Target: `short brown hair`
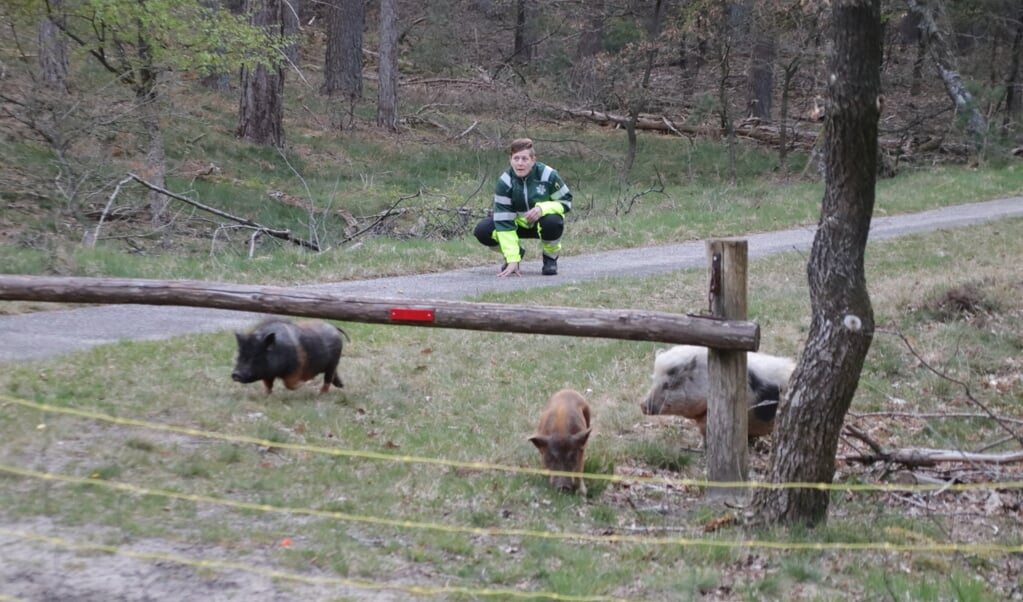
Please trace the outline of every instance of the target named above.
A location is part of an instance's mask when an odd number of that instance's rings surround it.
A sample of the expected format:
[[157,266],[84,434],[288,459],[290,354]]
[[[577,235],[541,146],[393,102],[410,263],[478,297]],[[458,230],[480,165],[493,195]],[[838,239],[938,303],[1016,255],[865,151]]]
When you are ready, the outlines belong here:
[[528,150],[533,151],[533,141],[529,138],[519,138],[512,141],[510,145],[509,154],[512,155],[524,150]]

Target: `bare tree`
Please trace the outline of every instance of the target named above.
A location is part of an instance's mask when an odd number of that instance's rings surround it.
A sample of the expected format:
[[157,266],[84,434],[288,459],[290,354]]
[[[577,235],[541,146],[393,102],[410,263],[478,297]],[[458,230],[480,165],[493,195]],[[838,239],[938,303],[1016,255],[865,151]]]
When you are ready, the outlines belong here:
[[751,6],[756,25],[751,28],[751,34],[753,38],[749,77],[748,116],[767,120],[771,119],[774,82],[774,67],[777,51],[777,40],[778,32],[775,27],[769,6]]
[[379,79],[378,88],[377,125],[397,132],[399,119],[398,108],[398,15],[397,0],[381,0],[380,27]]
[[964,84],[953,53],[946,40],[945,35],[939,27],[943,7],[941,0],[937,0],[932,4],[918,0],[906,0],[910,10],[919,16],[922,35],[926,38],[926,47],[950,98],[956,107],[956,111],[966,118],[966,130],[976,148],[982,146],[986,132],[986,120],[980,111],[972,95]]
[[731,76],[731,63],[734,37],[737,5],[729,0],[721,0],[720,5],[721,10],[718,23],[718,55],[719,69],[718,90],[719,112],[721,128],[726,137],[729,157],[728,166],[729,182],[734,184],[736,180],[736,139],[734,122],[729,110],[728,81]]
[[1010,64],[1005,80],[1005,112],[1003,120],[1003,130],[1008,131],[1012,122],[1018,119],[1021,111],[1023,92],[1023,84],[1020,80],[1021,72],[1021,59],[1023,59],[1023,9],[1021,9],[1016,20],[1015,29],[1011,51]]
[[516,0],[515,6],[516,10],[516,17],[514,31],[514,45],[512,58],[513,62],[523,65],[529,64],[532,52],[532,47],[528,38],[528,4],[527,0]]
[[596,65],[597,57],[603,49],[605,32],[606,10],[606,0],[597,0],[590,3],[590,14],[583,29],[580,33],[576,49],[575,64],[572,73],[573,82],[578,98],[594,100],[599,90],[598,73]]
[[[243,139],[258,144],[269,145],[280,148],[284,146],[283,110],[284,64],[280,61],[270,65],[259,64],[253,67],[242,68],[238,136]],[[283,0],[247,0],[246,10],[250,15],[252,24],[263,28],[268,36],[283,38],[285,34],[285,28]]]
[[[825,124],[826,148],[826,187],[821,214],[807,269],[812,309],[811,323],[807,343],[791,381],[789,395],[780,405],[768,478],[769,482],[831,483],[834,477],[837,446],[843,421],[852,400],[874,332],[873,311],[866,285],[864,256],[875,196],[882,43],[880,0],[847,0],[832,3],[834,46],[830,62],[829,102]],[[829,491],[810,488],[758,489],[751,504],[751,526],[764,526],[778,523],[815,525],[826,521],[829,504]]]

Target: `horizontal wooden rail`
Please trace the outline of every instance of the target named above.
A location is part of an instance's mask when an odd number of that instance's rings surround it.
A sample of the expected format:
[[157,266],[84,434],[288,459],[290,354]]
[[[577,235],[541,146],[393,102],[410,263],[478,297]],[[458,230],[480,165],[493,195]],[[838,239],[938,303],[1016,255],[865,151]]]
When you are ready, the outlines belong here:
[[656,312],[449,301],[445,300],[344,297],[295,288],[256,286],[200,281],[0,275],[0,300],[114,304],[174,305],[204,307],[370,323],[394,324],[487,331],[593,337],[700,345],[718,349],[756,351],[759,345],[759,324],[749,321],[732,321],[703,316]]

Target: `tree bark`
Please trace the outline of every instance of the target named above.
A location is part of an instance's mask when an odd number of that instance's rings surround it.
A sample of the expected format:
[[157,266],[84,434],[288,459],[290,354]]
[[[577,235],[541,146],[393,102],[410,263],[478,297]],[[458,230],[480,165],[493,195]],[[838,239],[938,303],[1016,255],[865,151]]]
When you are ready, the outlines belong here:
[[514,33],[513,62],[522,65],[528,65],[531,59],[531,45],[528,38],[528,25],[527,0],[516,0],[516,19]]
[[53,0],[51,4],[53,13],[42,17],[38,28],[39,48],[39,62],[42,81],[54,89],[66,90],[69,65],[66,40],[61,27],[53,20],[59,18],[63,0]]
[[[153,50],[148,39],[140,35],[136,50],[139,62],[138,74],[134,81],[135,98],[139,109],[140,119],[148,139],[148,148],[145,161],[147,177],[160,187],[164,185],[166,174],[166,161],[159,103],[159,97],[157,92],[158,76],[153,55]],[[151,191],[149,195],[151,222],[153,226],[158,228],[166,223],[169,199],[156,191]]]
[[576,58],[572,73],[573,82],[577,97],[584,99],[593,100],[598,97],[601,85],[598,80],[597,59],[599,53],[603,50],[606,18],[605,12],[606,0],[596,0],[590,3],[590,15],[584,28],[580,34],[576,50]]
[[398,11],[397,0],[381,0],[380,29],[380,43],[378,89],[377,125],[397,132],[399,123],[398,102],[398,82],[399,78],[398,59]]
[[[281,62],[271,65],[258,65],[253,68],[242,68],[238,136],[244,140],[258,144],[274,146],[279,148],[284,146],[283,106],[284,69]],[[262,26],[268,37],[279,37],[284,35],[284,26],[282,0],[248,0],[247,5],[253,25]]]
[[284,50],[288,62],[293,66],[297,66],[300,61],[300,53],[299,34],[301,30],[300,18],[301,0],[282,0],[281,20],[282,26],[282,34],[288,37],[289,42]]
[[363,32],[366,21],[365,0],[334,0],[328,4],[328,15],[324,81],[321,92],[329,96],[342,96],[353,103],[363,97],[363,82],[362,78],[363,62],[362,46],[363,42]]
[[1021,97],[1023,97],[1023,85],[1020,81],[1021,59],[1023,59],[1023,10],[1021,10],[1017,19],[1011,52],[1009,69],[1005,79],[1006,85],[1006,91],[1005,112],[1003,120],[1003,131],[1008,132],[1012,123],[1021,114]]
[[755,28],[750,70],[749,107],[749,116],[767,120],[771,118],[774,77],[774,65],[776,54],[776,38],[777,32],[773,31],[766,19]]
[[[907,0],[910,9],[920,15],[921,34],[926,40],[927,48],[934,63],[940,78],[944,85],[946,92],[955,105],[957,113],[964,115],[966,122],[966,129],[976,149],[983,145],[986,132],[986,120],[980,112],[974,99],[963,83],[954,56],[937,24],[937,20],[926,4],[917,0]],[[940,10],[940,0],[936,7]]]
[[722,2],[722,13],[720,17],[718,46],[719,50],[719,67],[718,90],[719,111],[721,128],[725,135],[728,152],[728,162],[727,171],[730,183],[734,184],[736,180],[736,142],[734,124],[729,110],[728,79],[731,75],[730,66],[736,7],[730,2],[726,0]]
[[[832,3],[835,42],[830,67],[829,106],[825,124],[826,146],[826,187],[819,225],[807,268],[812,310],[811,324],[806,346],[791,380],[789,395],[780,403],[768,480],[773,483],[803,482],[832,483],[837,449],[843,421],[853,397],[874,330],[873,313],[866,285],[864,256],[875,197],[882,36],[880,0],[848,0]],[[829,502],[828,492],[811,488],[758,489],[751,505],[751,526],[798,523],[812,526],[826,521]]]
[[801,60],[797,57],[790,60],[783,68],[783,78],[780,104],[779,148],[779,171],[783,174],[788,174],[789,131],[788,127],[789,111],[789,100],[794,79],[801,65]]

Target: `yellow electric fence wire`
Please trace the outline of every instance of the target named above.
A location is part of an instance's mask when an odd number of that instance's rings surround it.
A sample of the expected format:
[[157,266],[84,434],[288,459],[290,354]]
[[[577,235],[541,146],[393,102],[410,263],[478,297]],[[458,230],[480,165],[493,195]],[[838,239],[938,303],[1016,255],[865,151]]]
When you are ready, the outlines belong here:
[[233,435],[117,417],[90,411],[73,408],[62,408],[15,398],[0,394],[0,400],[41,411],[76,416],[116,424],[219,440],[328,455],[406,463],[428,464],[481,471],[493,470],[520,474],[581,476],[587,479],[614,482],[633,482],[672,485],[678,487],[715,487],[781,489],[813,489],[831,491],[877,491],[890,492],[961,491],[985,489],[1023,489],[1023,481],[946,484],[894,484],[842,483],[774,483],[758,481],[727,482],[660,477],[627,476],[590,473],[580,474],[478,462],[469,462],[374,452],[321,447],[312,445],[270,441],[241,435]]
[[39,472],[0,464],[0,472],[43,480],[103,487],[123,492],[146,495],[269,513],[294,514],[399,528],[426,530],[480,536],[512,536],[554,540],[570,540],[597,543],[630,543],[652,545],[700,546],[718,548],[756,548],[778,550],[859,551],[915,551],[1005,554],[1023,552],[1023,545],[933,543],[903,544],[888,542],[782,542],[755,540],[717,540],[676,537],[649,537],[630,535],[597,535],[582,533],[559,533],[534,530],[467,527],[358,515],[335,511],[287,507],[230,500],[208,496],[153,489],[93,478],[76,477]]
[[[417,586],[370,582],[337,577],[312,576],[252,566],[237,562],[197,559],[167,553],[139,552],[108,545],[74,542],[60,538],[11,531],[0,527],[1,534],[78,551],[98,551],[150,561],[167,561],[199,568],[223,570],[238,570],[273,578],[307,583],[311,585],[339,585],[366,590],[396,590],[421,595],[461,594],[471,596],[499,596],[513,598],[542,598],[570,602],[597,602],[625,600],[603,596],[577,596],[543,592],[531,592],[516,590],[488,589],[478,589],[450,586]],[[0,595],[0,601],[8,599]]]

